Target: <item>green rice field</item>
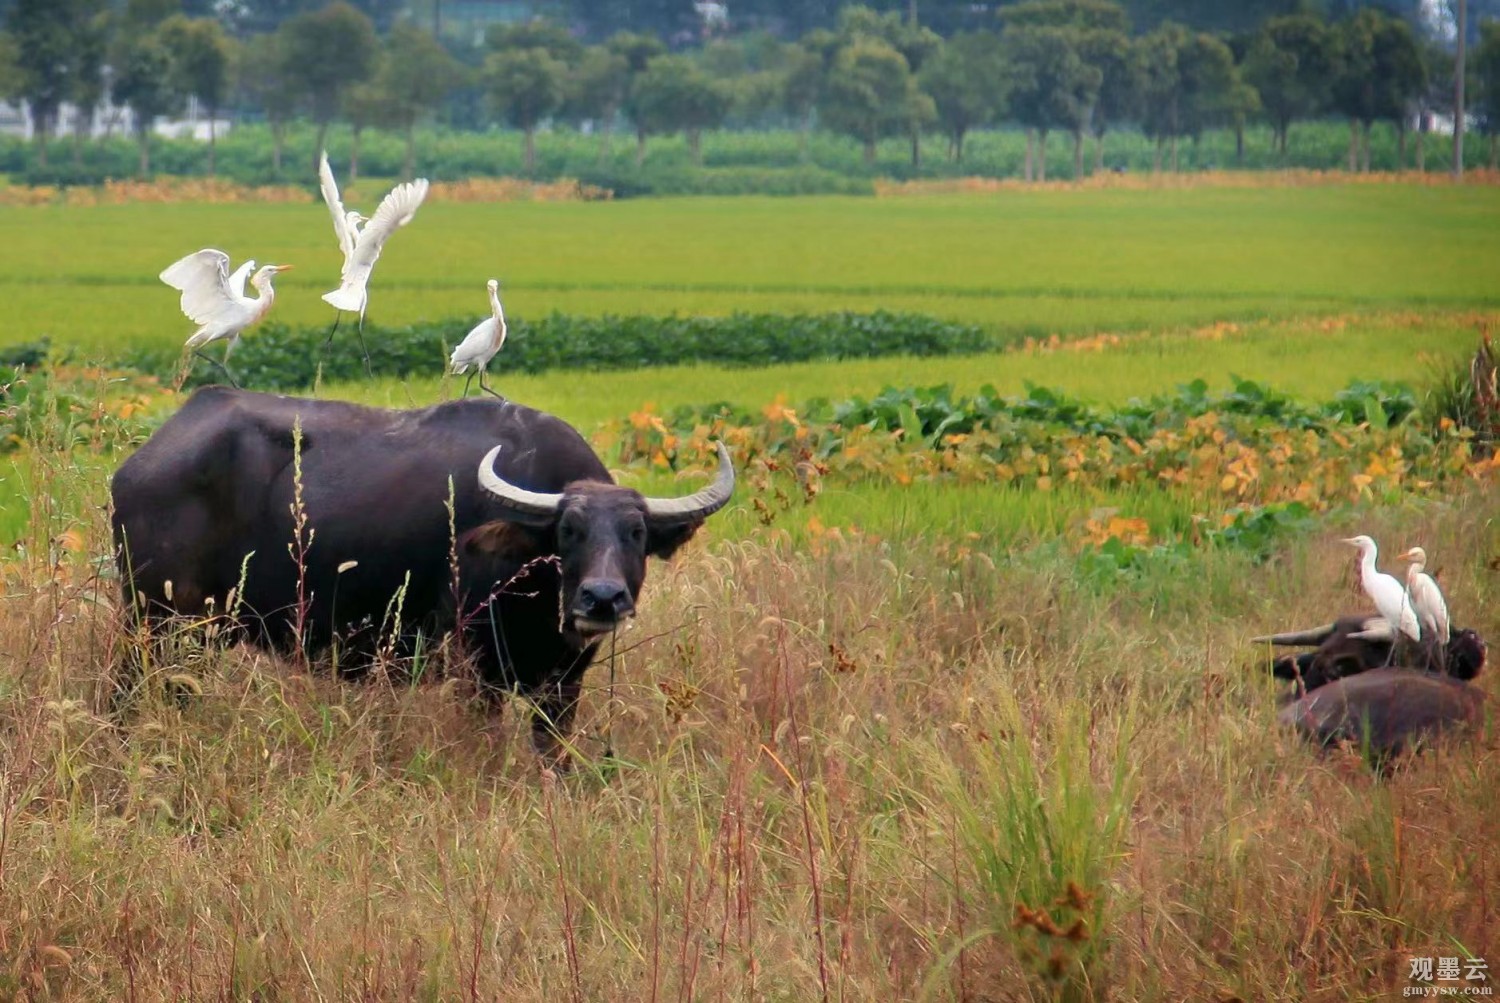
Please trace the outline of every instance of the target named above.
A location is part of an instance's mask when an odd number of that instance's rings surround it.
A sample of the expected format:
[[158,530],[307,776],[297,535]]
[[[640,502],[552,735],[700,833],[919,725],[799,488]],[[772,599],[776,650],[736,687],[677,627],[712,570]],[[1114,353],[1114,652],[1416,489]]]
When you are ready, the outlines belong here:
[[[911,311],[976,322],[994,331],[1038,335],[1155,328],[1353,311],[1500,307],[1493,262],[1500,257],[1500,189],[1386,186],[1136,191],[1054,191],[878,199],[859,198],[638,200],[609,203],[429,204],[387,247],[374,276],[369,319],[385,325],[454,318],[456,333],[484,311],[483,282],[498,277],[509,312],[522,317],[550,312],[642,314],[870,310]],[[149,205],[0,207],[0,224],[9,236],[0,285],[8,310],[0,344],[46,336],[89,353],[112,354],[121,343],[178,342],[192,330],[156,273],[178,257],[203,246],[220,247],[234,258],[296,265],[279,283],[274,317],[295,325],[331,322],[333,312],[317,297],[337,284],[339,260],[325,209],[310,196],[306,204]]]

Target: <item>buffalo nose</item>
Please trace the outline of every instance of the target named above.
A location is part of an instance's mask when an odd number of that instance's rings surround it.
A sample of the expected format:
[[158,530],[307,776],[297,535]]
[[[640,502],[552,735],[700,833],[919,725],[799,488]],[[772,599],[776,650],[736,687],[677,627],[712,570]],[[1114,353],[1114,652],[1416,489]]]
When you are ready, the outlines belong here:
[[590,579],[582,582],[579,590],[581,611],[591,619],[613,620],[632,611],[632,605],[628,592],[623,583],[605,579]]

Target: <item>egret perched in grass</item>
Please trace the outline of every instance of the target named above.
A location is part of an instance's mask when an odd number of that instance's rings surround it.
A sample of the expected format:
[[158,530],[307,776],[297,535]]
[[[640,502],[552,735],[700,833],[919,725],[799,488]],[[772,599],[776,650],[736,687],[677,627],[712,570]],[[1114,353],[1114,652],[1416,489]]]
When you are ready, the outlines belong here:
[[[179,260],[160,273],[159,278],[173,288],[181,291],[180,307],[185,315],[200,326],[186,341],[186,347],[198,356],[222,369],[232,384],[237,385],[227,366],[229,355],[244,330],[261,320],[274,304],[275,294],[272,282],[275,275],[292,267],[288,265],[266,265],[250,276],[256,261],[248,260],[231,274],[229,255],[215,249],[203,249]],[[216,340],[227,340],[223,362],[216,361],[198,349]],[[260,296],[252,298],[245,295],[246,277]]]
[[1434,640],[1440,645],[1446,645],[1450,636],[1450,626],[1449,615],[1443,595],[1435,580],[1424,572],[1427,557],[1422,547],[1412,547],[1399,558],[1410,563],[1406,578],[1409,601],[1414,610],[1424,636]]
[[506,338],[507,328],[498,293],[498,280],[492,279],[486,282],[492,315],[474,327],[453,351],[450,360],[451,369],[454,374],[469,373],[464,392],[466,397],[476,369],[482,391],[501,397],[486,382],[487,365],[502,348]]
[[1376,566],[1377,546],[1374,540],[1365,534],[1341,541],[1357,548],[1361,555],[1361,583],[1364,590],[1391,627],[1393,635],[1398,631],[1414,641],[1420,641],[1421,633],[1417,618],[1402,586],[1393,576],[1378,571]]
[[[429,184],[425,177],[398,185],[382,200],[373,217],[367,220],[358,213],[344,208],[337,186],[325,154],[320,155],[319,170],[320,189],[331,215],[337,240],[344,257],[339,288],[323,295],[322,299],[341,312],[347,311],[359,313],[359,333],[367,371],[369,367],[369,352],[363,348],[362,326],[367,304],[367,287],[371,272],[386,242],[394,232],[411,221],[428,192]],[[337,330],[337,316],[328,338]]]

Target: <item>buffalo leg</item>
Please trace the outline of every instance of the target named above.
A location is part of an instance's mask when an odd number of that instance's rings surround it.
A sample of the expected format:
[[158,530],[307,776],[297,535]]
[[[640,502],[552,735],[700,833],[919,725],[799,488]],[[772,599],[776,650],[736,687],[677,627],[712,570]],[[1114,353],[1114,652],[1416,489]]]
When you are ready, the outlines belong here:
[[547,767],[564,771],[571,766],[568,743],[581,693],[581,674],[571,674],[561,680],[550,683],[539,693],[534,694],[531,725],[531,738],[533,749]]

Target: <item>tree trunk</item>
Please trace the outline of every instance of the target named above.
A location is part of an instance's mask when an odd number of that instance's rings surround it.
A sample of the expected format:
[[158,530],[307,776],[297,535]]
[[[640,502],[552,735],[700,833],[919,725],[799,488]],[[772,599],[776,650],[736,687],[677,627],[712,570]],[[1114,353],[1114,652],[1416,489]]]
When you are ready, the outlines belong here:
[[914,168],[920,168],[921,163],[920,132],[914,125],[910,134],[911,147],[911,163]]
[[75,168],[82,168],[82,155],[84,126],[82,112],[77,111],[72,137],[72,161]]
[[1416,135],[1415,152],[1415,168],[1418,173],[1425,173],[1425,129],[1419,128]]
[[140,146],[139,153],[139,174],[142,179],[148,178],[150,173],[150,127],[148,124],[144,129],[138,127],[139,142]]
[[1359,139],[1358,122],[1352,118],[1349,123],[1350,134],[1347,155],[1347,169],[1350,174],[1358,170],[1359,146]]
[[866,165],[874,165],[876,158],[876,140],[873,138],[867,138],[864,143],[863,154],[863,160]]
[[38,158],[38,165],[44,168],[48,166],[48,123],[45,116],[33,115],[33,122],[35,138],[37,142]]
[[[415,119],[406,126],[406,139],[403,169],[403,179],[408,180],[413,179],[415,166],[415,140],[414,136],[415,126]],[[528,132],[528,141],[531,136]]]
[[1075,182],[1081,180],[1083,176],[1083,151],[1084,137],[1083,130],[1077,128],[1073,133],[1074,141],[1073,178]]
[[965,136],[965,130],[959,129],[954,132],[951,141],[951,150],[952,158],[954,163],[962,163],[963,153],[963,147]]
[[1370,142],[1371,122],[1365,120],[1362,124],[1361,172],[1365,173],[1369,173],[1371,166]]
[[358,178],[358,169],[360,149],[363,126],[354,126],[353,133],[351,155],[348,171],[348,183],[352,185]]
[[1047,143],[1048,135],[1048,131],[1044,129],[1039,131],[1038,139],[1037,180],[1044,183],[1046,179]]
[[692,159],[695,165],[701,167],[703,162],[701,151],[701,130],[696,128],[688,130],[687,134],[688,142]]
[[1466,105],[1465,97],[1467,10],[1466,0],[1457,0],[1456,23],[1455,72],[1453,115],[1454,122],[1452,174],[1456,178],[1462,178],[1464,170],[1464,140]]
[[215,119],[216,109],[210,106],[207,110],[209,131],[208,136],[208,147],[207,172],[210,177],[216,176],[216,136]]
[[523,171],[530,177],[534,172],[535,166],[535,159],[534,126],[528,126],[523,130],[524,144]]
[[272,160],[273,164],[273,174],[279,178],[282,173],[282,157],[284,145],[285,121],[273,121],[271,127],[273,142]]
[[1396,167],[1398,172],[1404,172],[1405,168],[1407,143],[1407,129],[1403,116],[1397,123],[1398,140],[1397,151],[1397,162]]
[[637,146],[635,162],[638,169],[642,167],[646,156],[647,142],[647,135],[645,131],[637,129]]
[[605,118],[601,127],[601,139],[598,156],[598,164],[601,168],[609,162],[611,151],[611,127],[609,118]]
[[1174,134],[1170,139],[1171,169],[1174,174],[1179,172],[1179,137]]
[[1104,138],[1104,134],[1102,131],[1095,134],[1094,153],[1094,164],[1093,169],[1094,173],[1101,173],[1104,168],[1103,146]]
[[1155,142],[1153,162],[1153,173],[1159,174],[1162,169],[1163,151],[1165,140],[1164,136],[1158,135]]
[[1026,129],[1026,147],[1024,165],[1024,181],[1029,182],[1033,181],[1034,145],[1034,134],[1032,130]]
[[1244,122],[1241,120],[1236,122],[1235,128],[1236,146],[1236,166],[1242,168],[1244,164]]

